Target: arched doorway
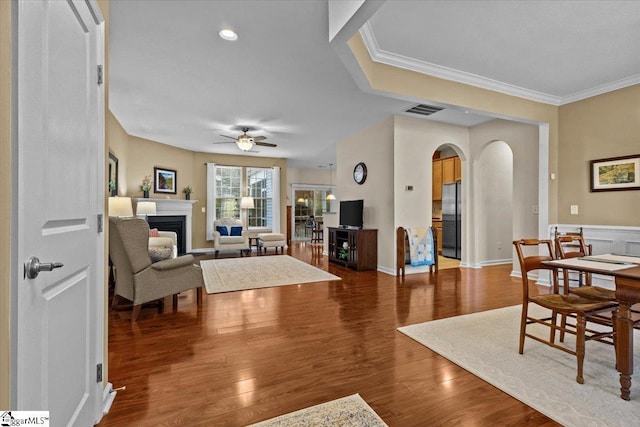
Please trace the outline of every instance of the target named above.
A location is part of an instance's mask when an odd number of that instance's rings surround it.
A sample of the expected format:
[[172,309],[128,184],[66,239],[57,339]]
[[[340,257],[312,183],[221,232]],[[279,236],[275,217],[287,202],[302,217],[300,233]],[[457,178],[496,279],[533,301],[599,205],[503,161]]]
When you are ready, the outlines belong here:
[[433,173],[432,180],[433,185],[432,194],[432,212],[433,225],[439,229],[438,252],[445,259],[441,259],[441,267],[457,267],[462,257],[462,235],[463,231],[462,198],[462,163],[457,150],[454,146],[447,144],[442,144],[434,151],[432,169]]

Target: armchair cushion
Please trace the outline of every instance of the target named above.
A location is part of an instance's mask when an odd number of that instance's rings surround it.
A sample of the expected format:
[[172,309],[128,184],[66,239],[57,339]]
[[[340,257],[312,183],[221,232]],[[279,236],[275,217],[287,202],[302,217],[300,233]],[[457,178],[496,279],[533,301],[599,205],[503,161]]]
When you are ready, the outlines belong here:
[[[249,235],[247,230],[243,230],[243,226],[241,220],[233,218],[223,218],[214,221],[214,248],[216,251],[247,250],[249,249]],[[226,233],[224,234],[220,233],[223,228]]]
[[171,247],[157,246],[150,246],[149,249],[149,255],[153,263],[164,260],[172,258],[173,253],[173,249]]
[[157,262],[151,265],[153,269],[162,271],[169,270],[193,264],[194,260],[193,255],[184,255],[177,258],[172,258]]
[[244,236],[221,236],[220,240],[220,244],[222,245],[226,245],[243,244],[246,240]]

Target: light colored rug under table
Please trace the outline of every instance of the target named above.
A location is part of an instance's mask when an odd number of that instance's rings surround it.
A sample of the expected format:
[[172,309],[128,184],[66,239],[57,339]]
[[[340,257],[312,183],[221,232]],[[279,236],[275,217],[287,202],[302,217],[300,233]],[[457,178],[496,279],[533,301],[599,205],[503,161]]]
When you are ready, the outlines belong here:
[[332,427],[336,426],[345,427],[374,427],[378,426],[383,427],[387,425],[370,407],[359,394],[355,394],[346,397],[321,404],[307,408],[255,424],[249,427]]
[[217,293],[295,284],[326,281],[341,280],[341,278],[287,255],[275,255],[271,256],[244,257],[209,260],[200,261],[206,288],[208,293]]
[[[491,384],[565,426],[640,426],[640,369],[635,370],[635,385],[631,391],[631,402],[620,399],[619,373],[615,370],[615,356],[613,346],[591,341],[586,343],[586,352],[584,364],[584,385],[576,383],[577,362],[574,356],[526,338],[523,356],[518,353],[521,306],[514,306],[505,308],[397,328],[405,334]],[[640,366],[640,331],[634,331],[634,366]],[[527,327],[527,331],[548,337],[548,328],[537,325]],[[530,305],[530,313],[539,313],[541,308]],[[574,337],[570,336],[564,340],[572,345],[575,341]]]

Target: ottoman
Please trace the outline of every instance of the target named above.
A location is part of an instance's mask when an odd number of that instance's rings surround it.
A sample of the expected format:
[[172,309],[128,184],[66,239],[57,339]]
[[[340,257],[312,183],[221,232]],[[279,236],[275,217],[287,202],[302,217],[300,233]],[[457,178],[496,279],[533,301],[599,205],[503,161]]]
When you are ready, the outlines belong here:
[[258,241],[258,255],[262,255],[263,252],[266,253],[267,248],[275,248],[276,255],[278,252],[278,248],[281,248],[282,254],[284,254],[284,250],[286,246],[286,239],[285,235],[278,233],[261,233],[257,235]]

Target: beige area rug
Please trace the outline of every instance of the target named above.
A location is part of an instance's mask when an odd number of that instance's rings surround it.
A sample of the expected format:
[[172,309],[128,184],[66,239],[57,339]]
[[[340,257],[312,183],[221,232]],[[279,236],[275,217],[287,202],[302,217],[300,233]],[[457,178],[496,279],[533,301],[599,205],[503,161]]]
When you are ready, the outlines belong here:
[[341,278],[287,255],[266,256],[231,258],[211,260],[204,260],[200,262],[206,287],[208,293],[217,293],[304,283],[326,281],[341,280]]
[[[586,353],[584,365],[584,385],[576,382],[576,357],[526,338],[523,356],[518,353],[519,331],[521,305],[402,327],[400,331],[484,380],[565,426],[640,426],[640,332],[635,330],[634,345],[635,384],[631,390],[631,401],[623,401],[619,396],[619,375],[615,368],[615,357],[613,346],[591,341],[586,343]],[[548,334],[547,328],[537,325],[540,329],[536,332]],[[538,313],[542,308],[530,306],[531,313]],[[574,343],[572,335],[564,341]],[[533,332],[536,328],[528,327],[528,331]]]
[[342,427],[363,427],[388,426],[383,421],[357,393],[346,397],[304,409],[252,425],[251,427],[327,427],[341,426]]

